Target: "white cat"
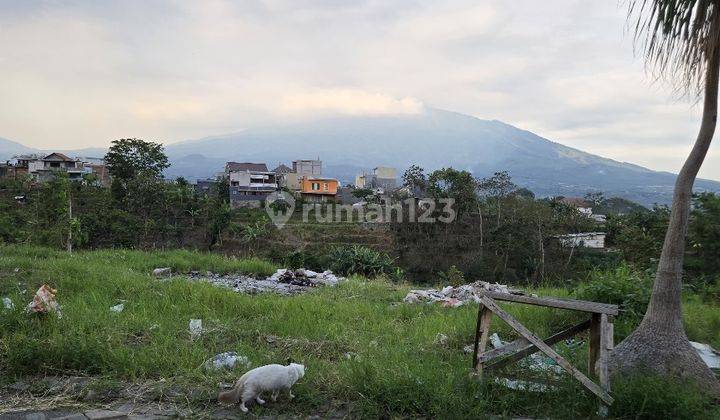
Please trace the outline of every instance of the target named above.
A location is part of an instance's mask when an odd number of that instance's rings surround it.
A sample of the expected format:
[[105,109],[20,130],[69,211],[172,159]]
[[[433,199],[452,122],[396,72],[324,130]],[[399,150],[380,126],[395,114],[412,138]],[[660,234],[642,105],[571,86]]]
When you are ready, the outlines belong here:
[[240,377],[233,388],[227,391],[219,393],[218,400],[223,403],[232,404],[242,401],[240,408],[243,412],[247,412],[248,408],[244,404],[254,399],[259,404],[264,404],[265,402],[261,397],[262,392],[271,392],[271,397],[272,401],[276,401],[278,394],[282,391],[286,391],[290,399],[295,398],[290,389],[292,385],[304,376],[305,368],[303,364],[290,363],[289,366],[285,366],[277,364],[272,364],[263,366],[250,370]]

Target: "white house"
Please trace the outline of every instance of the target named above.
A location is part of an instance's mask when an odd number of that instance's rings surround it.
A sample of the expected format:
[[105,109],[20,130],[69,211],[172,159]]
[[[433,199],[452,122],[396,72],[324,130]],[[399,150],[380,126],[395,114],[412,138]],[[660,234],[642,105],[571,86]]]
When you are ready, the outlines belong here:
[[562,246],[575,248],[576,247],[580,247],[598,249],[603,249],[605,246],[605,241],[606,233],[602,232],[588,232],[582,233],[561,235],[557,236]]

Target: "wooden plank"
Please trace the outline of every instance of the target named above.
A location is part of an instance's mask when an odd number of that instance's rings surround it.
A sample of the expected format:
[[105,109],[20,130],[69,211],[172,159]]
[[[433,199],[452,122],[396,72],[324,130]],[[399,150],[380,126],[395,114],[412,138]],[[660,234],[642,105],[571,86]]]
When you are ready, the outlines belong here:
[[609,353],[612,349],[613,345],[613,324],[609,323],[607,315],[603,314],[602,313],[600,323],[600,341],[598,363],[597,361],[596,368],[600,384],[608,393],[610,389],[609,370],[608,372]]
[[498,306],[491,297],[486,295],[481,298],[482,304],[507,323],[520,334],[537,347],[544,353],[555,361],[555,362],[579,381],[589,390],[601,399],[601,400],[610,406],[614,400],[604,389],[593,382],[586,376],[573,366],[553,349],[547,345],[511,315]]
[[[522,340],[527,344],[516,353],[506,358],[497,361],[491,364],[487,364],[486,368],[498,369],[511,363],[516,362],[538,351],[539,351],[538,347],[523,338]],[[551,346],[561,341],[571,337],[589,328],[590,326],[590,320],[589,319],[555,334],[543,341],[547,346]],[[482,361],[483,354],[479,357]]]
[[592,314],[591,320],[589,342],[588,372],[588,376],[595,376],[598,374],[597,365],[600,355],[601,339],[601,314]]
[[[480,304],[479,317],[479,321],[480,325],[479,327],[480,333],[479,342],[476,342],[477,354],[485,352],[486,347],[489,335],[490,325],[492,320],[493,312],[487,308]],[[482,375],[483,367],[483,363],[477,362],[475,369],[478,375]]]
[[494,349],[481,354],[477,357],[479,362],[488,362],[494,359],[499,358],[508,354],[517,352],[529,346],[532,346],[532,344],[524,338],[520,338],[499,348]]
[[603,313],[609,315],[618,315],[618,306],[614,305],[595,302],[576,300],[545,297],[535,297],[523,295],[515,295],[506,293],[488,292],[484,292],[483,295],[488,296],[495,300],[522,303],[533,305],[580,311],[594,313]]
[[479,305],[478,313],[477,317],[474,344],[473,358],[472,365],[473,369],[477,369],[478,357],[479,342],[481,334],[481,323],[484,305],[480,304]]
[[[608,367],[609,357],[609,353],[612,349],[614,345],[613,330],[613,324],[609,321],[609,317],[603,313],[600,317],[599,327],[600,331],[600,340],[598,360],[596,366],[597,373],[600,385],[608,394],[610,391],[610,379]],[[609,411],[607,406],[601,403],[599,410],[599,414],[603,417],[607,417]]]

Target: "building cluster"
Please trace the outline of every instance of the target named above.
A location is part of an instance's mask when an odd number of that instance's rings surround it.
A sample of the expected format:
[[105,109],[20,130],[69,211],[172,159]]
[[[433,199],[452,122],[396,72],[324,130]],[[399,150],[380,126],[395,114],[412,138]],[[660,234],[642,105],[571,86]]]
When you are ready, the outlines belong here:
[[87,180],[86,175],[94,175],[94,180],[103,186],[110,186],[110,175],[103,158],[85,157],[71,158],[61,153],[55,152],[45,156],[19,156],[0,164],[0,178],[18,179],[29,176],[32,180],[38,183],[44,183],[54,179],[55,175],[60,172],[67,174],[69,180],[74,181]]
[[[233,208],[246,207],[259,207],[272,195],[282,190],[290,193],[305,202],[328,203],[352,203],[360,201],[350,193],[356,188],[373,188],[385,191],[396,188],[396,172],[394,168],[381,167],[375,168],[372,174],[358,176],[356,185],[343,188],[337,178],[323,176],[322,163],[319,159],[302,159],[292,161],[291,166],[281,164],[271,170],[266,163],[238,162],[227,162],[223,175],[228,179],[230,192],[230,203]],[[198,180],[195,187],[199,192],[209,192],[215,180]]]

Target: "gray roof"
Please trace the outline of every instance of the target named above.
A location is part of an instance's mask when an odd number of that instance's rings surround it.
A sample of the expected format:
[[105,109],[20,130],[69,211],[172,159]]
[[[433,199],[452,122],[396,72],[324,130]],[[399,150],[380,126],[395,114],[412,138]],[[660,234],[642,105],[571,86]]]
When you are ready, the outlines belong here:
[[246,162],[242,163],[234,162],[226,162],[226,170],[230,172],[240,171],[255,172],[269,172],[266,163],[250,163]]
[[289,167],[283,164],[281,164],[272,171],[279,174],[289,173],[293,170]]

